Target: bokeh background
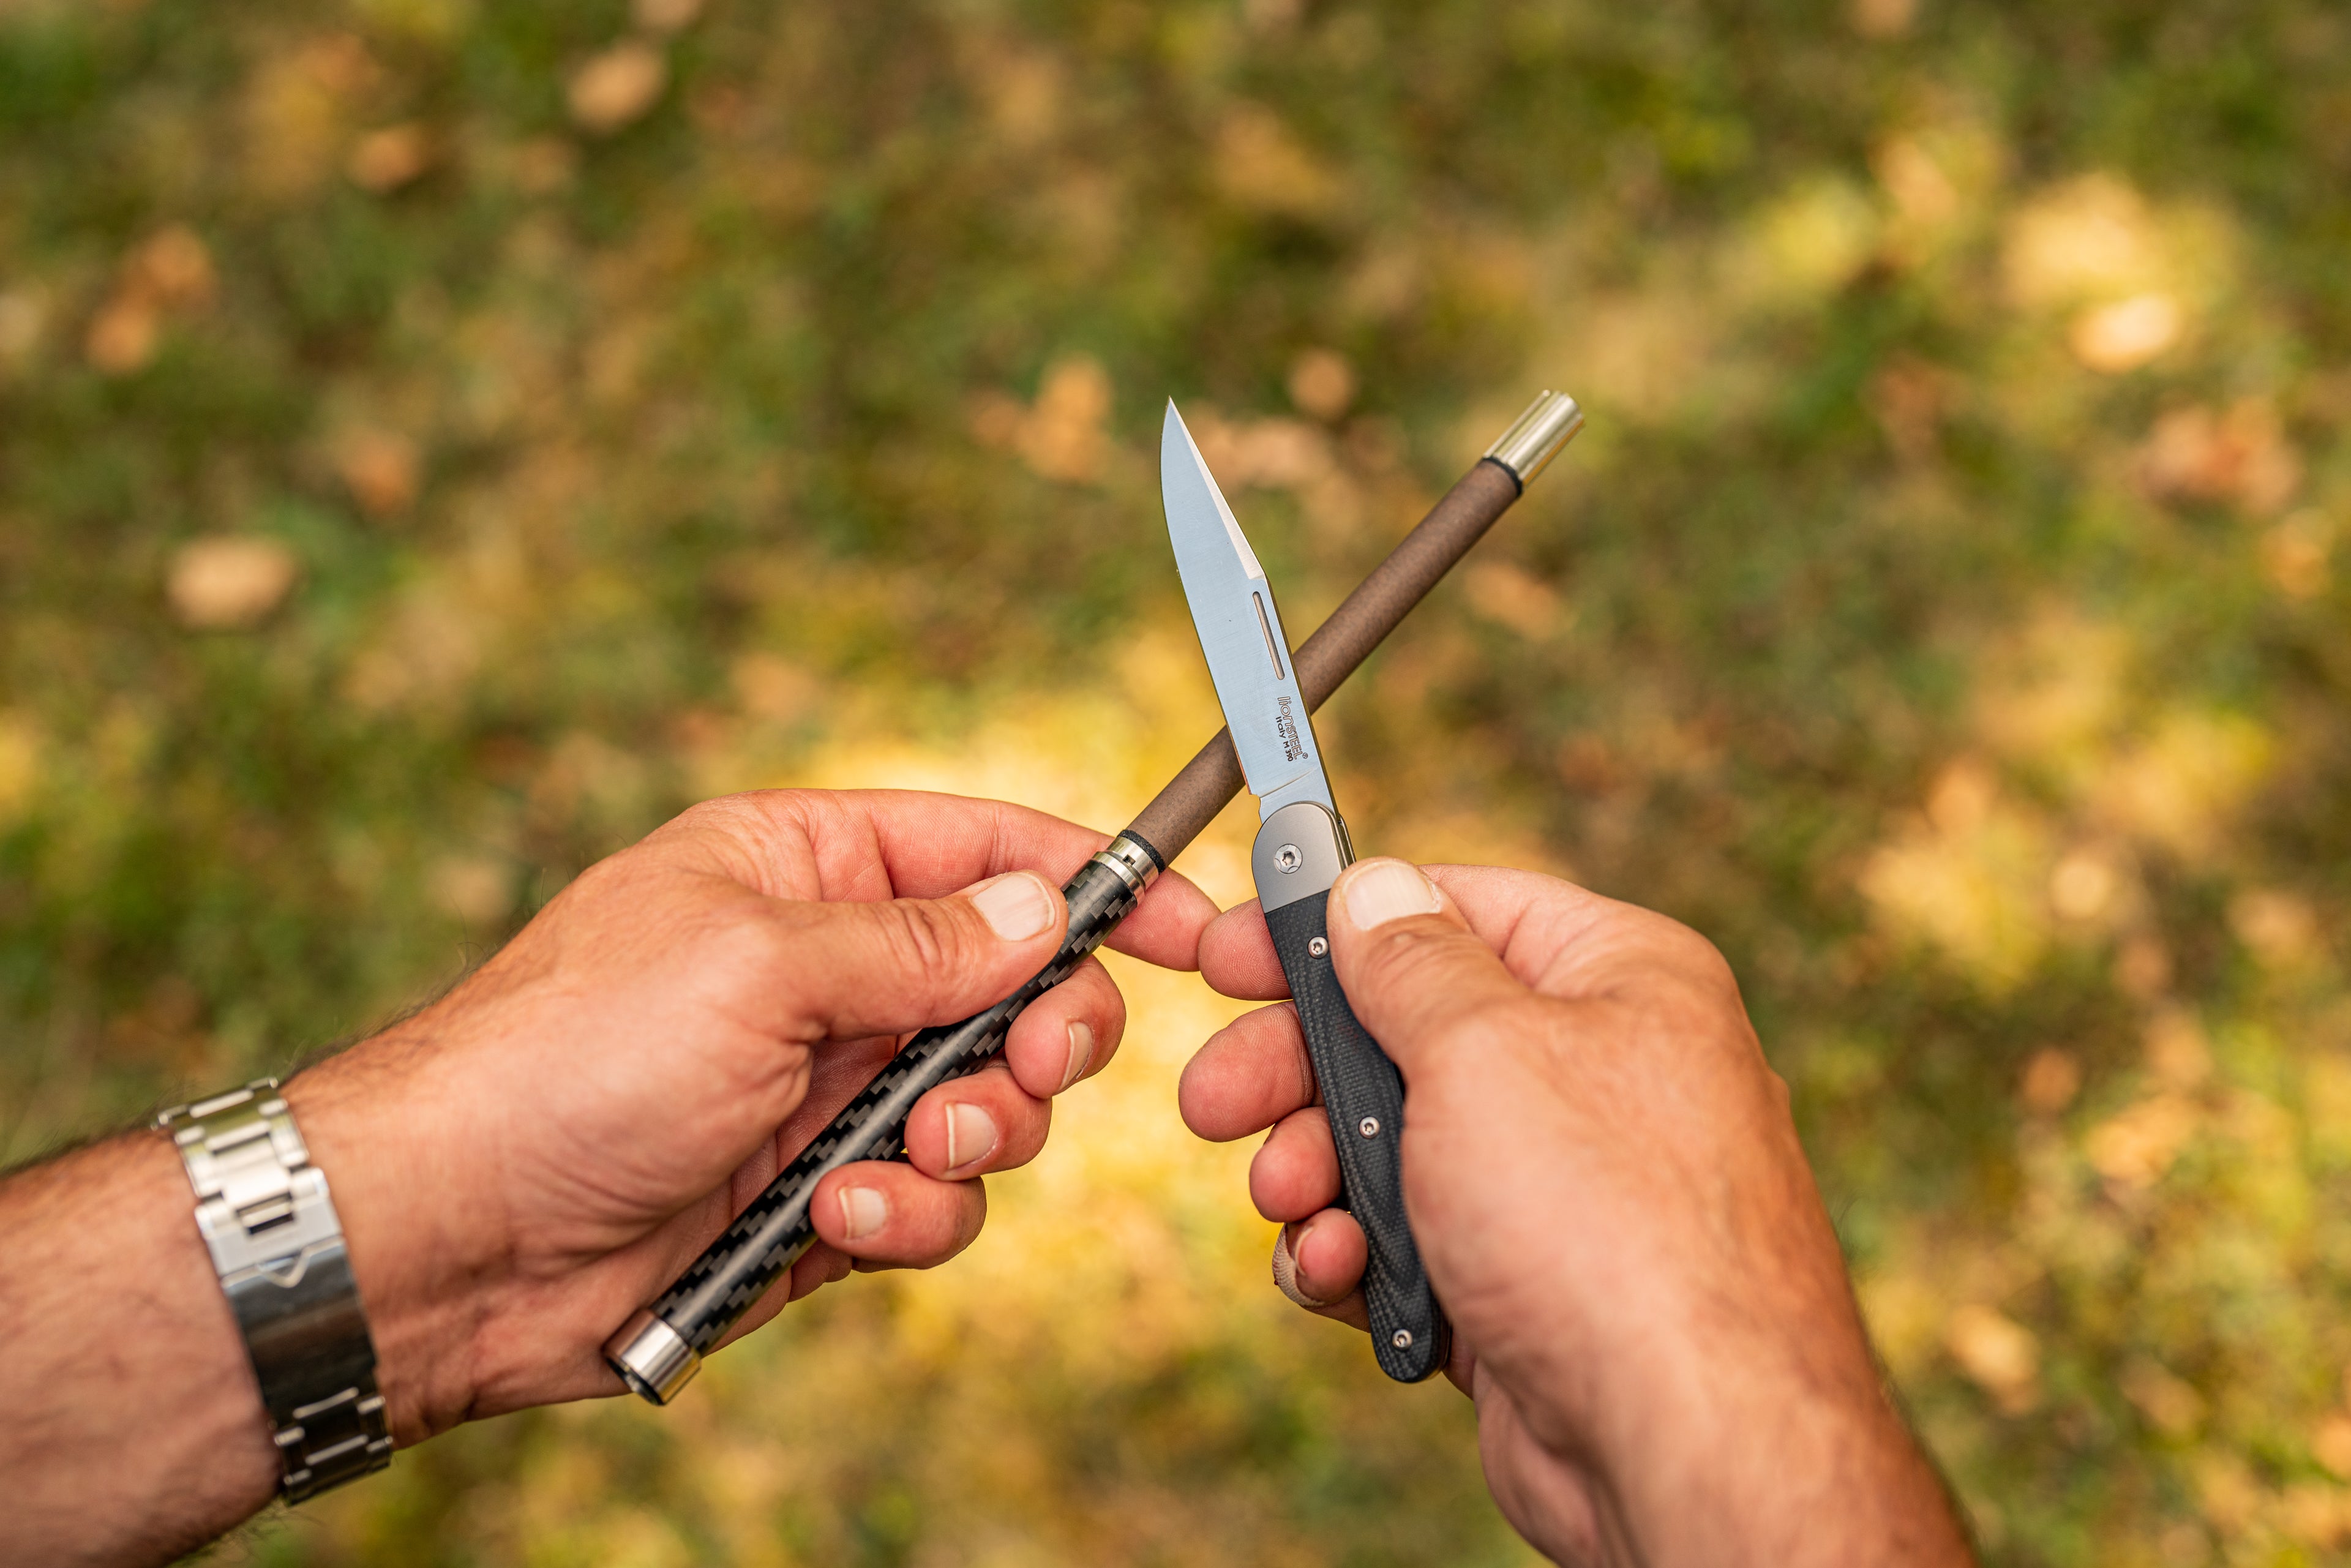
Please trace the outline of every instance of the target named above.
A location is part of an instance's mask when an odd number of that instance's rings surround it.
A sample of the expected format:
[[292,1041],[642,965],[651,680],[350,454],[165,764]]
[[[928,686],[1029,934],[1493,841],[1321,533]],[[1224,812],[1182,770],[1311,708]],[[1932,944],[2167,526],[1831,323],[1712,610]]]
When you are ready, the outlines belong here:
[[[1361,844],[1544,867],[1689,920],[1728,952],[1796,1105],[1889,1370],[2000,1564],[2318,1563],[2351,1542],[2351,634],[2333,557],[2351,504],[2351,16],[2312,0],[1502,3],[599,0],[7,0],[0,5],[0,1158],[18,1159],[365,1031],[476,962],[580,868],[698,797],[755,785],[903,783],[998,794],[1115,827],[1216,722],[1161,531],[1152,452],[1163,397],[1180,397],[1303,631],[1543,384],[1584,401],[1589,431],[1322,721]],[[1361,1343],[1278,1301],[1236,1149],[1199,1146],[1175,1122],[1174,1073],[1228,1009],[1196,981],[1124,967],[1136,1021],[1118,1065],[1070,1098],[1047,1155],[994,1185],[988,1233],[949,1270],[836,1286],[715,1364],[675,1410],[581,1406],[466,1429],[226,1550],[269,1563],[1508,1563],[1526,1559],[1482,1495],[1463,1401],[1383,1383]],[[1246,897],[1246,819],[1231,813],[1186,864],[1223,901]]]

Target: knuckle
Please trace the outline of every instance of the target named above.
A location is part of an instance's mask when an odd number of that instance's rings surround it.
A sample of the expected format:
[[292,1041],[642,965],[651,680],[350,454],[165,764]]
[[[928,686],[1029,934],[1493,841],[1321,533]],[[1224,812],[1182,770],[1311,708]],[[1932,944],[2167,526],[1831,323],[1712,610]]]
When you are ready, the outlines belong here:
[[946,974],[957,967],[970,946],[955,915],[943,904],[928,901],[902,899],[871,906],[876,911],[875,921],[882,939],[907,956],[923,973]]

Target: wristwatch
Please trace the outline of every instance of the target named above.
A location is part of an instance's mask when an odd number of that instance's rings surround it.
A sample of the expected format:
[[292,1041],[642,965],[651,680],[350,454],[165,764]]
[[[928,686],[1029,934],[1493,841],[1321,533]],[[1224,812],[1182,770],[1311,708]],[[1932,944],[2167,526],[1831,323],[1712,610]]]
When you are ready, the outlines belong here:
[[161,1113],[156,1124],[173,1137],[197,1198],[194,1216],[243,1335],[283,1466],[282,1496],[296,1503],[389,1465],[392,1448],[374,1374],[376,1355],[324,1173],[313,1166],[275,1078],[264,1078],[235,1091]]

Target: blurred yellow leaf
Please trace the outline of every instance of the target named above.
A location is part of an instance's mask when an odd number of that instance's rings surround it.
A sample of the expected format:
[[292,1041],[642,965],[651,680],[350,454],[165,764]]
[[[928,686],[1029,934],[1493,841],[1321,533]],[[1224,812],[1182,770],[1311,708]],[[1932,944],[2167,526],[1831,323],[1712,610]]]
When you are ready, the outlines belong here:
[[158,310],[151,301],[134,296],[119,296],[108,302],[92,320],[85,340],[85,353],[94,368],[111,375],[129,374],[144,367],[152,359],[158,342],[161,323]]
[[1837,291],[1860,272],[1875,254],[1879,236],[1878,212],[1862,192],[1840,177],[1823,174],[1809,177],[1766,206],[1755,221],[1749,267],[1741,268],[1742,279],[1770,296],[1812,301]]
[[298,568],[291,550],[274,539],[254,537],[216,537],[192,541],[177,549],[170,564],[165,590],[172,609],[183,626],[206,629],[247,627],[258,622],[280,603],[293,586]]
[[40,731],[29,714],[0,709],[0,829],[11,824],[33,798],[40,780],[43,747]]
[[2220,712],[2177,709],[2164,716],[2147,738],[2123,750],[2105,770],[2094,795],[2100,810],[2111,821],[2185,857],[2199,858],[2210,852],[2224,822],[2268,775],[2276,747],[2268,731],[2249,717]]
[[1329,349],[1315,348],[1303,350],[1292,361],[1285,382],[1292,402],[1302,413],[1327,423],[1339,420],[1353,403],[1357,390],[1353,369],[1343,356]]
[[1855,32],[1867,38],[1883,40],[1901,37],[1911,29],[1917,9],[1917,0],[1849,0],[1847,17]]
[[363,427],[348,432],[340,443],[335,463],[340,477],[362,510],[381,519],[405,512],[416,500],[420,481],[420,459],[413,442],[396,431]]
[[1996,993],[2018,984],[2046,946],[2049,926],[2045,893],[2050,858],[2047,828],[2033,812],[2000,801],[1991,777],[1980,765],[1964,760],[1946,769],[1930,792],[1925,816],[1909,821],[1869,855],[1860,870],[1859,887],[1883,920],[1899,932],[1938,949],[1979,984]]
[[628,39],[591,57],[576,71],[567,86],[567,99],[573,120],[592,134],[611,134],[639,120],[655,105],[667,84],[668,68],[661,50],[641,40]]
[[1042,477],[1067,482],[1083,482],[1098,476],[1107,454],[1108,441],[1105,424],[1112,406],[1112,386],[1099,362],[1085,355],[1071,355],[1055,361],[1045,372],[1035,404],[1023,421],[1015,438],[1016,446],[1029,466]]
[[253,186],[265,195],[278,198],[298,196],[316,187],[334,167],[346,124],[381,79],[381,70],[364,43],[351,34],[332,34],[306,40],[261,62],[248,85],[245,108],[247,171]]
[[2264,573],[2278,591],[2292,600],[2314,599],[2325,591],[2331,579],[2330,556],[2335,530],[2331,518],[2314,508],[2305,508],[2290,515],[2266,530],[2260,538],[2259,554]]
[[2117,1382],[2124,1394],[2158,1431],[2175,1438],[2191,1435],[2205,1416],[2205,1401],[2193,1386],[2175,1375],[2151,1358],[2138,1357],[2124,1364]]
[[1240,103],[1228,110],[1219,126],[1213,156],[1213,172],[1220,187],[1238,204],[1253,209],[1305,217],[1321,216],[1340,200],[1339,178],[1293,137],[1274,111],[1259,104]]
[[2102,173],[2082,177],[2045,192],[2014,210],[2007,223],[2002,260],[2010,297],[2028,308],[2066,303],[2089,296],[2116,296],[2162,282],[2162,246],[2152,214],[2137,190],[2117,176]]
[[2137,474],[2142,487],[2157,500],[2234,501],[2255,514],[2273,513],[2289,502],[2301,483],[2304,465],[2286,438],[2273,406],[2264,399],[2241,399],[2222,415],[2200,405],[2174,410],[2159,418],[2137,454]]
[[2329,1415],[2320,1423],[2313,1436],[2311,1447],[2314,1457],[2338,1477],[2351,1479],[2351,1414],[2337,1411]]
[[632,0],[631,9],[632,18],[639,27],[656,33],[674,33],[690,26],[700,16],[704,0]]
[[2306,899],[2285,890],[2256,888],[2243,891],[2231,899],[2227,911],[2230,926],[2238,937],[2262,963],[2273,967],[2289,967],[2312,955],[2318,940],[2318,915]]
[[503,859],[478,855],[448,856],[435,862],[427,876],[432,895],[443,908],[471,926],[486,926],[503,918],[511,909],[514,891],[514,875],[511,864]]
[[1515,565],[1499,559],[1473,562],[1464,572],[1464,591],[1471,604],[1480,614],[1533,641],[1548,637],[1560,628],[1563,617],[1558,591]]
[[429,133],[423,125],[412,122],[385,127],[360,138],[345,164],[348,176],[362,189],[377,193],[387,193],[413,182],[431,165],[433,147]]
[[2028,1411],[2039,1401],[2039,1344],[2031,1331],[1988,1306],[1971,1303],[1954,1308],[1945,1323],[1945,1344],[1964,1372],[1988,1392],[2004,1413],[2014,1415]]
[[2058,1048],[2043,1048],[2028,1061],[2020,1087],[2020,1095],[2028,1109],[2044,1115],[2053,1114],[2071,1103],[2080,1087],[2083,1074],[2076,1057]]
[[2168,1091],[2150,1096],[2090,1131],[2084,1142],[2085,1155],[2099,1174],[2126,1188],[2142,1188],[2156,1183],[2196,1134],[2201,1114],[2193,1102]]
[[2161,354],[2179,339],[2183,316],[2177,298],[2168,293],[2151,290],[2109,305],[2088,309],[2076,318],[2069,332],[2069,344],[2076,358],[2088,368],[2106,374],[2117,374],[2139,368]]

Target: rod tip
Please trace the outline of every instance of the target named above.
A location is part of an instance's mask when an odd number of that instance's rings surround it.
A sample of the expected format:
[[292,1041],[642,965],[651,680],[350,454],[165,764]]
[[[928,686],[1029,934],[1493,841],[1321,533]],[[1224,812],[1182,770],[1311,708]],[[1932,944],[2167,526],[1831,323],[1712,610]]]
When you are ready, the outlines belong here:
[[1547,390],[1541,392],[1483,455],[1509,469],[1522,488],[1535,478],[1583,425],[1583,414],[1576,401],[1566,393]]

